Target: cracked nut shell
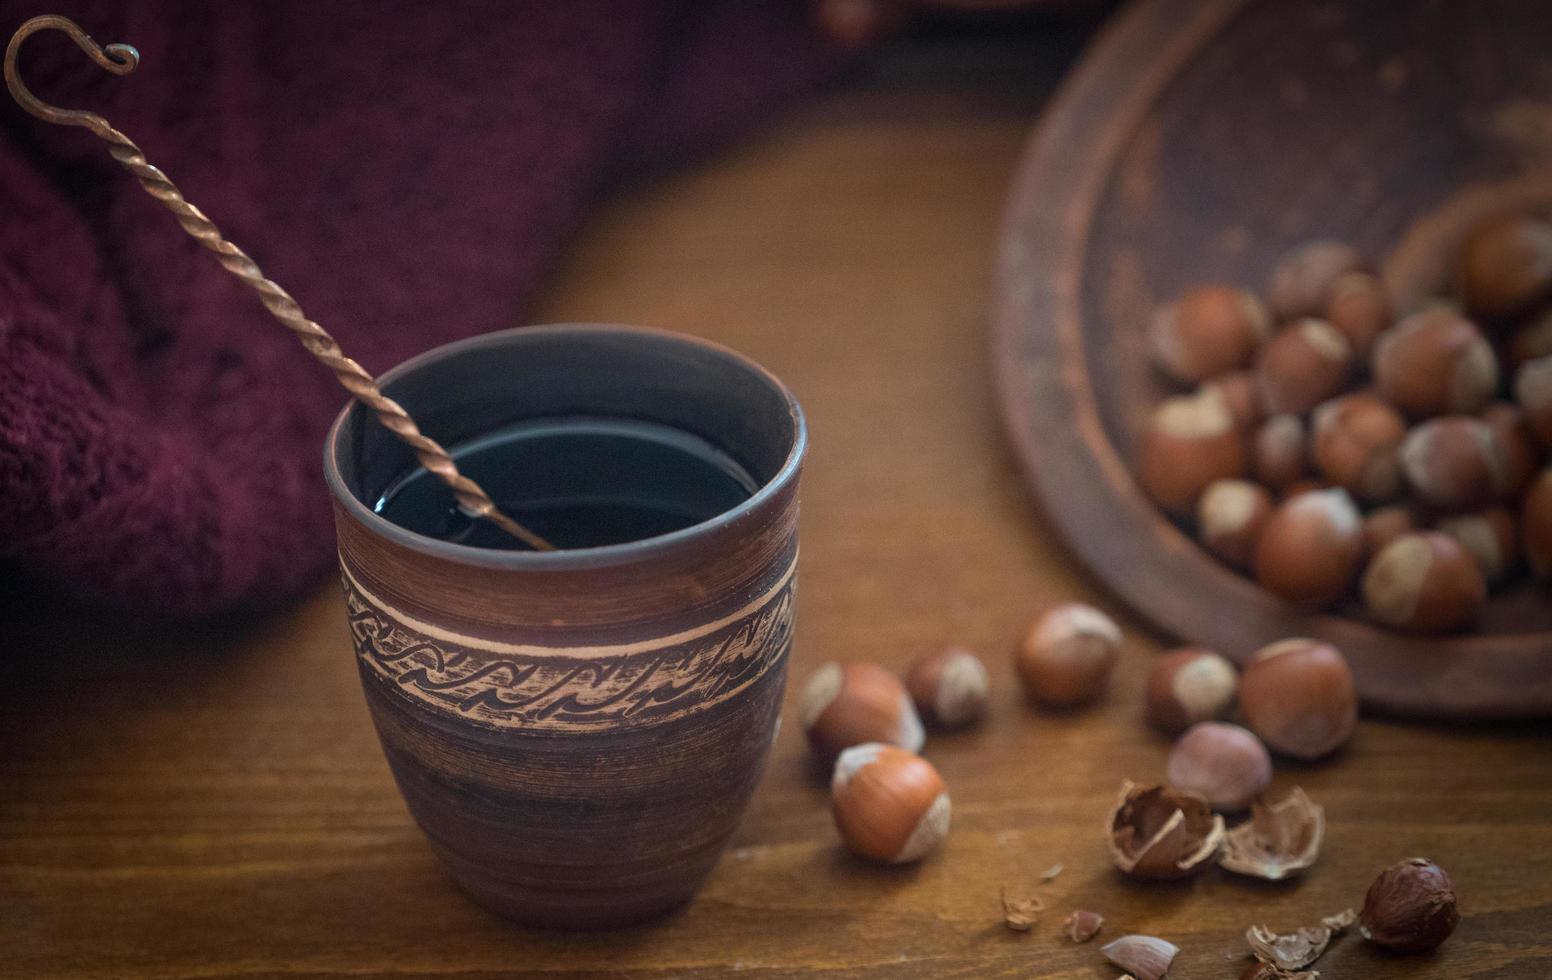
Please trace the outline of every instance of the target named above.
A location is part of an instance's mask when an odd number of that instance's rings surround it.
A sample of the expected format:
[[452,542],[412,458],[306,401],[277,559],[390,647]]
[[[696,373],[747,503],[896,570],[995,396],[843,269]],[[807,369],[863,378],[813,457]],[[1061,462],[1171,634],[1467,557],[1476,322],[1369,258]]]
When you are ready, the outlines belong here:
[[1224,819],[1213,812],[1205,799],[1194,793],[1180,791],[1165,785],[1141,786],[1125,781],[1107,824],[1108,842],[1113,863],[1124,873],[1142,880],[1174,880],[1194,875],[1209,865],[1217,854],[1225,834]]

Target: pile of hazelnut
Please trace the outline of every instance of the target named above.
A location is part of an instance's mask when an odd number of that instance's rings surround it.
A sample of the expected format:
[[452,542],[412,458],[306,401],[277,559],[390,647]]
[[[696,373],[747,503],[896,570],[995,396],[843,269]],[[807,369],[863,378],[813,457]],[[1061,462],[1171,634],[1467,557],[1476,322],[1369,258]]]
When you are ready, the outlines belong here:
[[1136,458],[1139,481],[1157,505],[1192,528],[1204,548],[1285,599],[1318,607],[1331,606],[1357,590],[1371,619],[1408,632],[1443,633],[1470,627],[1491,591],[1510,585],[1524,568],[1544,580],[1552,573],[1552,352],[1552,224],[1527,214],[1504,214],[1482,221],[1466,235],[1456,260],[1454,301],[1436,300],[1397,319],[1384,283],[1352,247],[1333,241],[1314,241],[1290,251],[1275,267],[1265,299],[1227,284],[1196,287],[1159,309],[1147,331],[1152,360],[1173,381],[1196,389],[1164,399],[1150,419]]
[[[1326,758],[1348,741],[1358,718],[1353,677],[1343,654],[1329,643],[1295,637],[1269,645],[1252,656],[1242,674],[1218,652],[1186,647],[1159,656],[1147,681],[1145,715],[1150,724],[1177,739],[1167,760],[1165,782],[1148,786],[1126,782],[1104,826],[1111,861],[1128,876],[1149,881],[1182,879],[1216,865],[1229,872],[1273,881],[1293,878],[1315,865],[1325,834],[1324,810],[1297,788],[1276,801],[1264,797],[1274,774],[1272,752],[1302,760]],[[902,678],[871,662],[827,663],[809,677],[799,697],[801,724],[817,761],[831,767],[832,814],[843,843],[856,855],[886,863],[909,863],[928,855],[948,835],[951,807],[947,786],[935,767],[919,755],[929,731],[967,727],[987,710],[990,676],[981,661],[966,649],[950,648],[915,661]],[[1294,978],[1354,921],[1367,939],[1396,951],[1424,951],[1443,943],[1458,921],[1452,882],[1442,869],[1423,859],[1411,859],[1380,874],[1360,914],[1350,910],[1285,936],[1256,925],[1246,935],[1253,961],[1244,974],[1262,980]],[[1070,710],[1094,703],[1106,692],[1124,638],[1114,620],[1086,604],[1067,603],[1048,610],[1031,622],[1013,658],[1025,698],[1037,706]],[[1139,980],[1164,977],[1178,949],[1156,936],[1123,936],[1100,951]],[[1012,899],[1003,894],[1006,925],[1028,931],[1045,905],[1037,898]],[[1071,942],[1086,942],[1100,932],[1102,916],[1079,908],[1068,915],[1063,931]],[[1249,817],[1231,828],[1224,819],[1249,809]]]

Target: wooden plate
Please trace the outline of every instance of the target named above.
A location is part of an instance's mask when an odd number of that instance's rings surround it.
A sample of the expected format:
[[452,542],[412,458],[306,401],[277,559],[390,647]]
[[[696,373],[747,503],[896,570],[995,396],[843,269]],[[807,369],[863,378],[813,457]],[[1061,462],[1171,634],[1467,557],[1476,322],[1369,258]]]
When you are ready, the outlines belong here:
[[1135,482],[1128,463],[1144,417],[1166,390],[1146,362],[1141,326],[1155,303],[1198,281],[1228,281],[1261,288],[1276,257],[1293,244],[1315,237],[1340,237],[1379,259],[1404,306],[1437,285],[1453,244],[1471,219],[1508,204],[1552,204],[1552,6],[1529,0],[1464,3],[1340,3],[1291,0],[1141,0],[1115,19],[1068,80],[1032,139],[1013,187],[1001,243],[993,350],[1006,424],[1024,473],[1077,554],[1126,601],[1181,640],[1206,644],[1241,662],[1264,643],[1295,634],[1325,638],[1347,651],[1366,707],[1398,714],[1450,718],[1552,715],[1552,592],[1530,585],[1494,598],[1478,633],[1450,638],[1415,638],[1376,628],[1346,611],[1322,615],[1284,603],[1214,560],[1150,504]]

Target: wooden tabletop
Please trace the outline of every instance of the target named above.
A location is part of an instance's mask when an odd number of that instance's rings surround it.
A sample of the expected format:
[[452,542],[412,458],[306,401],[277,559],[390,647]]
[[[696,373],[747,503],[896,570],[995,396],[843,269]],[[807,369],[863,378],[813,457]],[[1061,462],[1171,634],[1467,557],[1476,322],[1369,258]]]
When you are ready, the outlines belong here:
[[[519,930],[474,907],[442,874],[396,792],[363,705],[336,585],[329,583],[279,616],[216,627],[148,627],[101,616],[39,617],[5,628],[7,681],[0,716],[0,975],[20,977],[510,977],[1115,977],[1096,950],[1058,938],[1060,918],[1079,905],[1105,915],[1105,935],[1155,933],[1183,947],[1173,977],[1236,977],[1244,928],[1257,922],[1288,930],[1358,903],[1377,870],[1407,855],[1429,855],[1454,874],[1465,918],[1437,956],[1387,958],[1346,937],[1318,964],[1326,978],[1552,976],[1552,742],[1546,726],[1432,727],[1367,719],[1343,755],[1319,766],[1279,765],[1278,786],[1303,785],[1329,812],[1326,853],[1303,882],[1259,887],[1215,871],[1173,888],[1130,883],[1109,868],[1100,825],[1122,778],[1158,779],[1169,743],[1140,724],[1139,694],[1150,660],[1165,641],[1097,588],[1044,523],[1017,479],[994,414],[985,339],[994,240],[1008,178],[1042,101],[1082,36],[1076,28],[1038,27],[998,40],[946,36],[907,44],[857,80],[704,167],[628,190],[597,213],[535,319],[639,322],[708,336],[748,352],[791,383],[809,414],[814,442],[804,485],[802,584],[792,670],[797,681],[827,658],[865,658],[896,667],[949,641],[981,651],[995,681],[991,714],[979,729],[927,744],[954,797],[953,831],[943,850],[913,868],[867,867],[841,851],[795,724],[785,726],[763,785],[721,865],[688,909],[652,927],[584,936]],[[1094,602],[1118,617],[1129,636],[1111,695],[1093,711],[1055,717],[1024,706],[1014,685],[1008,654],[1025,621],[1042,608],[1070,598]],[[1030,934],[1000,925],[999,889],[1035,889],[1050,909]],[[1059,862],[1063,873],[1040,887],[1039,874]]]

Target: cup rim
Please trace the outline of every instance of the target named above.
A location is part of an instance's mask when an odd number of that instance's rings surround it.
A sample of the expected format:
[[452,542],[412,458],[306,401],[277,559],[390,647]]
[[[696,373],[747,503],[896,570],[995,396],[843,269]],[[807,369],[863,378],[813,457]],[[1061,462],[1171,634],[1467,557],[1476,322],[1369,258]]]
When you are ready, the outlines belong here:
[[561,323],[506,328],[454,341],[429,349],[397,365],[375,379],[383,386],[447,357],[482,348],[501,345],[516,336],[569,335],[599,335],[654,338],[701,348],[737,364],[766,383],[783,398],[795,427],[791,447],[779,470],[746,499],[731,508],[691,526],[652,537],[615,544],[549,551],[503,550],[476,547],[429,537],[402,527],[378,515],[346,486],[337,462],[339,442],[347,420],[361,405],[352,398],[333,421],[324,442],[324,475],[330,491],[355,520],[375,534],[420,553],[459,563],[508,570],[563,570],[618,565],[650,558],[737,521],[759,508],[793,480],[807,449],[807,421],[795,396],[778,377],[750,357],[714,341],[664,329],[613,324]]

